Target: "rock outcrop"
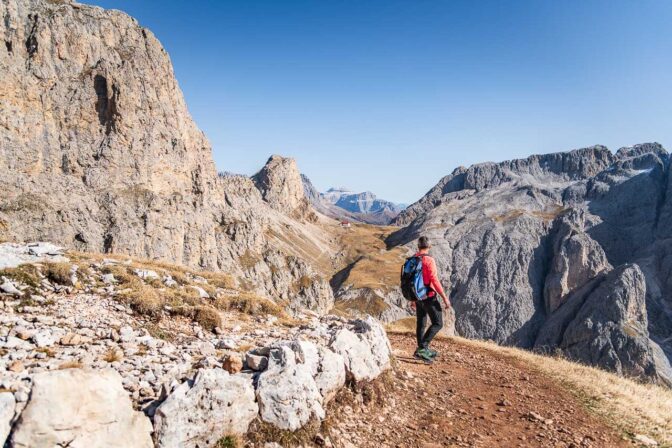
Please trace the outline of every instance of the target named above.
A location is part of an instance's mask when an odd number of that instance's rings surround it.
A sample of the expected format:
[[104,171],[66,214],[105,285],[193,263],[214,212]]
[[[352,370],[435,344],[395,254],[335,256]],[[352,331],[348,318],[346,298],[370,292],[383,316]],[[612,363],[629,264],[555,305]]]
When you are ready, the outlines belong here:
[[406,245],[411,250],[420,234],[430,237],[444,284],[449,286],[456,313],[456,332],[466,337],[491,339],[500,343],[547,351],[559,350],[573,359],[622,373],[670,384],[672,348],[669,337],[672,328],[670,271],[668,219],[672,218],[670,202],[670,157],[659,144],[645,144],[619,150],[615,155],[602,146],[499,163],[486,163],[456,170],[400,215],[395,222],[406,226],[388,239],[390,245]]
[[[151,32],[123,12],[82,5],[73,1],[13,0],[0,3],[0,31],[6,44],[0,52],[0,184],[0,240],[17,242],[48,241],[80,251],[124,254],[208,269],[230,272],[253,285],[259,293],[290,304],[297,298],[297,307],[312,307],[320,313],[330,308],[333,297],[323,274],[308,265],[306,255],[330,253],[329,237],[307,222],[316,218],[303,195],[301,179],[293,160],[274,157],[253,180],[245,176],[217,175],[208,141],[191,119],[167,53]],[[295,287],[303,277],[311,277],[314,288]],[[284,268],[289,257],[294,269]],[[302,240],[303,246],[285,243]]]
[[243,375],[231,375],[223,369],[205,369],[198,372],[193,381],[186,381],[176,388],[157,409],[154,418],[154,433],[158,448],[193,448],[215,446],[220,439],[231,434],[245,434],[251,422],[256,418],[258,411],[253,385],[249,378]]
[[[234,289],[221,274],[198,272],[201,276],[188,269],[123,258],[107,259],[79,253],[76,263],[36,263],[2,271],[8,282],[20,292],[16,295],[0,291],[0,391],[0,440],[12,433],[10,446],[118,446],[201,447],[218,446],[230,436],[242,435],[261,421],[279,430],[296,431],[310,422],[318,422],[327,416],[327,405],[346,385],[346,372],[357,360],[341,354],[333,342],[343,333],[351,335],[358,350],[354,355],[369,360],[367,373],[350,380],[373,380],[390,366],[389,342],[381,324],[373,319],[349,321],[335,316],[319,316],[308,310],[297,312],[291,321],[281,308],[267,300]],[[209,295],[205,298],[195,291],[196,284]],[[74,269],[75,281],[69,275]]]
[[28,448],[45,446],[69,446],[75,448],[110,447],[128,447],[149,448],[153,447],[151,436],[152,428],[150,420],[140,412],[133,410],[130,399],[122,387],[121,377],[116,371],[109,369],[94,372],[77,369],[69,369],[36,374],[32,379],[33,384],[28,403],[18,420],[13,430],[11,442],[14,448]]

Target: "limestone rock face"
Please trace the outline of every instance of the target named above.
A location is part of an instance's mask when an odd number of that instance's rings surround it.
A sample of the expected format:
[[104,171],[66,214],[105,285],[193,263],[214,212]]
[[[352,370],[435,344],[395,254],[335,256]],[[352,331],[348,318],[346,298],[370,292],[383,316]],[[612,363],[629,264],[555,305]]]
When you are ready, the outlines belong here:
[[207,369],[199,371],[193,381],[185,382],[176,388],[157,409],[154,419],[155,439],[158,447],[179,447],[192,448],[214,446],[218,440],[226,435],[246,433],[249,425],[258,413],[252,379],[243,375],[231,375],[223,369]]
[[0,395],[0,444],[4,445],[5,442],[10,433],[12,420],[15,412],[15,401],[14,394],[10,392],[2,392]]
[[[305,262],[306,254],[330,254],[329,238],[305,221],[315,217],[303,196],[303,186],[294,161],[274,156],[254,180],[244,176],[217,174],[207,139],[191,119],[167,53],[152,33],[126,14],[65,0],[13,0],[0,3],[0,33],[6,43],[0,52],[0,156],[0,239],[16,242],[51,241],[69,249],[105,253],[114,252],[213,270],[224,270],[251,282],[260,294],[292,304],[295,297],[302,308],[313,307],[321,313],[330,306],[334,299],[324,278]],[[276,277],[272,271],[282,271],[269,258],[282,260],[299,255],[294,271]],[[315,277],[314,287],[302,289],[294,287],[303,275]],[[305,242],[303,247],[288,243],[297,240]]]
[[294,431],[302,427],[312,418],[323,419],[325,415],[322,396],[313,376],[313,370],[316,366],[317,360],[317,348],[311,343],[282,345],[271,349],[268,368],[259,376],[256,393],[260,409],[260,415],[262,420],[282,429]]
[[151,436],[152,428],[150,420],[140,412],[133,410],[130,398],[122,386],[121,378],[117,372],[110,369],[98,371],[87,371],[79,369],[69,369],[41,373],[34,376],[30,399],[14,428],[12,436],[12,447],[70,446],[74,448],[115,447],[153,447]]
[[370,381],[377,377],[390,366],[390,360],[391,350],[384,330],[381,324],[369,316],[364,320],[356,320],[353,329],[344,328],[335,333],[329,347],[344,358],[347,375],[355,381]]
[[276,155],[272,155],[269,159],[266,164],[253,178],[255,184],[260,191],[265,201],[273,208],[282,211],[293,211],[300,207],[305,201],[302,179],[295,160],[290,158],[286,158]]
[[571,358],[629,375],[667,383],[672,372],[669,361],[672,356],[669,334],[672,329],[672,264],[669,222],[672,217],[670,171],[670,156],[659,144],[641,144],[612,153],[604,147],[598,146],[563,153],[532,156],[526,159],[476,165],[469,168],[458,168],[398,217],[396,224],[407,225],[388,238],[389,246],[404,245],[411,251],[420,235],[426,235],[434,245],[430,253],[436,258],[443,284],[450,292],[456,315],[455,332],[466,337],[491,339],[500,343],[547,351],[559,350]]

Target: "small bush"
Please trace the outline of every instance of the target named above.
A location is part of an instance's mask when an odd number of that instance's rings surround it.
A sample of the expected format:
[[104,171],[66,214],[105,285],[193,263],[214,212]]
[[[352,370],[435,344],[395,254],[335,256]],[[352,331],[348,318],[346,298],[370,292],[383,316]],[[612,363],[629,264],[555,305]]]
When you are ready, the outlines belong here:
[[69,263],[46,263],[44,270],[44,275],[51,281],[56,283],[60,285],[71,286],[73,285],[72,280],[72,276],[71,271],[72,265]]
[[201,272],[200,275],[206,279],[207,279],[209,284],[216,288],[229,289],[236,289],[236,282],[234,277],[229,274],[224,273],[220,272]]
[[191,319],[199,324],[203,328],[212,332],[217,327],[221,328],[222,322],[221,317],[216,309],[210,306],[181,306],[173,309],[174,314],[182,315]]
[[103,356],[103,360],[109,363],[120,361],[123,359],[123,353],[121,350],[114,348],[110,348]]
[[240,437],[236,435],[226,435],[217,441],[215,448],[237,448],[242,447],[242,443]]
[[41,278],[38,269],[33,265],[28,264],[13,268],[8,268],[0,270],[0,277],[3,276],[15,281],[35,288],[39,286]]
[[130,291],[123,294],[124,300],[130,304],[131,308],[140,314],[152,316],[158,316],[164,306],[164,302],[155,289],[150,286],[145,285],[141,283]]
[[56,368],[59,370],[82,368],[83,364],[79,361],[67,361],[62,363]]
[[251,315],[270,314],[279,317],[284,317],[285,313],[282,308],[275,303],[267,299],[248,293],[244,293],[238,296],[229,296],[218,299],[215,303],[216,307],[222,310],[229,311],[237,311],[242,313]]

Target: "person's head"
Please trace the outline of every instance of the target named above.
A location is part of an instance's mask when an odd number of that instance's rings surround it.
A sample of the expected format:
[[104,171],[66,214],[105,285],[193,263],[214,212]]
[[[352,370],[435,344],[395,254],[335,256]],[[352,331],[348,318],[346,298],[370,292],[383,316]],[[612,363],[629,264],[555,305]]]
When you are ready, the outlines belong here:
[[427,237],[425,236],[421,236],[418,240],[418,249],[422,251],[424,250],[428,250],[431,246]]

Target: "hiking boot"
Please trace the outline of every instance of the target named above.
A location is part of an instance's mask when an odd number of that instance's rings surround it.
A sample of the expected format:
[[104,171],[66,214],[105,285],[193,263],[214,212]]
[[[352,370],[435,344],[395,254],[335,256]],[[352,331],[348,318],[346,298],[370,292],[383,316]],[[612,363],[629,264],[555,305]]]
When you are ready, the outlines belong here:
[[419,349],[418,348],[414,354],[414,358],[420,359],[427,362],[431,362],[433,358],[432,357],[429,352],[428,349],[420,348]]
[[431,358],[436,358],[438,356],[438,352],[437,351],[430,348],[428,348],[426,349],[428,353]]

